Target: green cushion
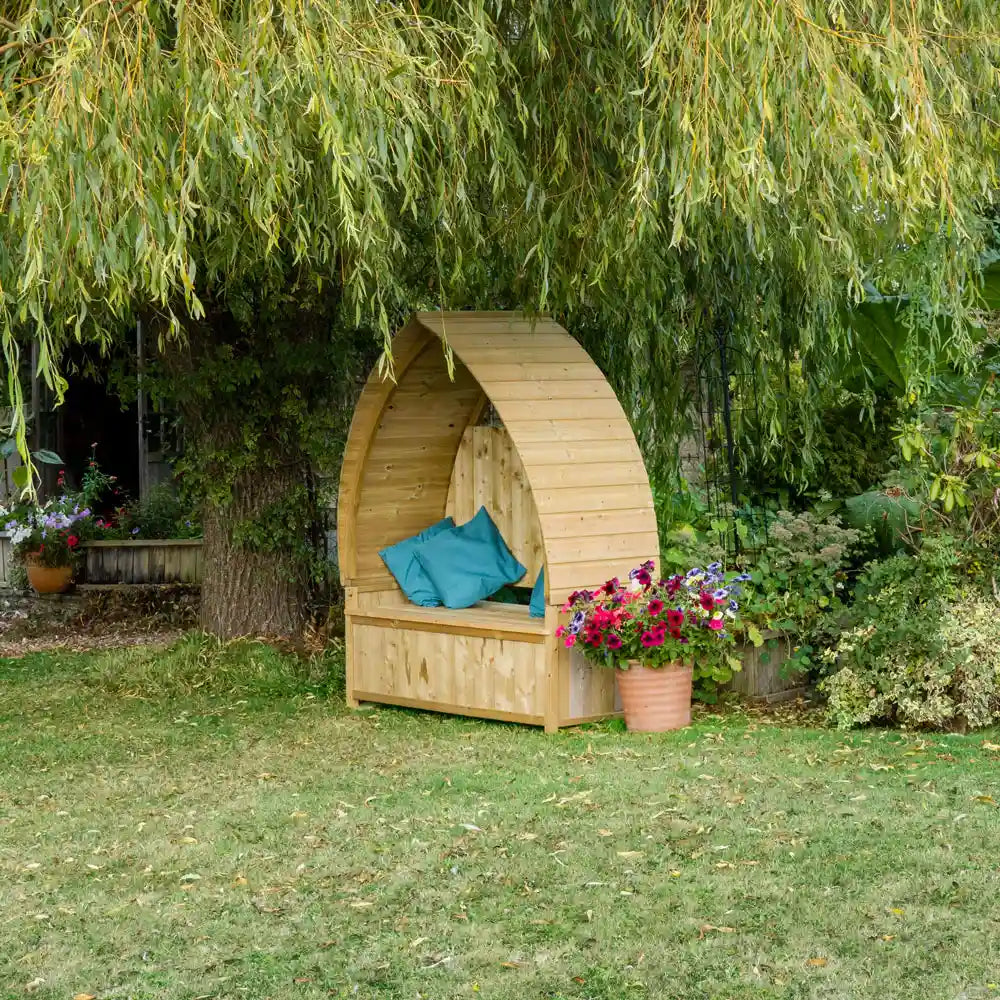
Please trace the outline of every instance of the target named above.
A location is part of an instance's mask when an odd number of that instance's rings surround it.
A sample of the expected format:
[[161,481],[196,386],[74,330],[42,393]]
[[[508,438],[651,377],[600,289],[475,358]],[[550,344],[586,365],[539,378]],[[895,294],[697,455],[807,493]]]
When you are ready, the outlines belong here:
[[427,607],[440,606],[442,602],[431,580],[415,557],[415,553],[419,547],[439,534],[456,526],[452,517],[446,517],[419,533],[384,549],[378,553],[406,596],[412,603]]
[[544,567],[539,572],[537,579],[531,594],[529,613],[531,617],[544,618],[545,613],[544,572]]
[[516,583],[525,573],[525,567],[513,556],[485,508],[481,507],[473,519],[463,525],[442,531],[423,543],[415,550],[414,555],[428,577],[444,605],[450,608],[466,608],[492,595],[503,586]]

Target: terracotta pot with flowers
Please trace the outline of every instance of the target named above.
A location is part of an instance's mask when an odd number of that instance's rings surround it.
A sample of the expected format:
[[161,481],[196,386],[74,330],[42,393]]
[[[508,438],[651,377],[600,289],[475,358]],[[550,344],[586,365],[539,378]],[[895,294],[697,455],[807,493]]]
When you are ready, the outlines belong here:
[[78,497],[64,494],[48,501],[40,506],[29,503],[21,504],[8,511],[0,510],[4,528],[9,533],[14,555],[25,567],[29,582],[37,594],[61,593],[68,589],[81,562],[80,542],[89,535],[91,527],[91,512]]
[[615,669],[628,730],[660,732],[690,725],[693,671],[696,663],[701,671],[711,671],[720,665],[736,665],[728,649],[732,643],[731,627],[738,615],[737,595],[746,575],[727,577],[718,563],[654,582],[654,564],[649,561],[631,572],[626,585],[613,578],[596,592],[580,591],[572,594],[562,610],[571,615],[570,622],[556,631],[568,647],[579,646],[586,657],[596,665]]

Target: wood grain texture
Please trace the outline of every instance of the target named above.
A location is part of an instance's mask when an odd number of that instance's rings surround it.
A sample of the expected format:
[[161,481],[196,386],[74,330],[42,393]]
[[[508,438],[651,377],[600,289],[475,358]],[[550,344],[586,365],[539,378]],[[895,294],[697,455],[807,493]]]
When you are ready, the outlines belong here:
[[474,516],[481,506],[485,506],[511,551],[526,568],[523,585],[532,587],[544,562],[544,548],[541,526],[524,466],[509,434],[501,427],[476,426],[467,428],[455,458],[446,511],[460,525]]
[[201,580],[201,561],[202,541],[198,539],[167,539],[163,540],[117,540],[84,542],[81,546],[84,552],[84,579],[90,584],[198,584]]
[[471,636],[425,630],[390,629],[369,621],[351,619],[348,634],[352,647],[352,697],[360,701],[410,702],[464,714],[499,712],[539,720],[544,716],[544,643],[525,643],[515,639]]
[[[511,313],[439,313],[418,313],[394,339],[395,384],[370,377],[357,408],[345,454],[338,508],[341,576],[354,595],[348,618],[349,698],[369,698],[491,717],[516,717],[544,723],[547,729],[614,711],[613,684],[576,667],[551,637],[554,610],[571,590],[595,586],[658,554],[656,522],[646,471],[628,419],[610,386],[586,352],[554,320]],[[377,554],[382,548],[422,530],[449,512],[459,523],[472,517],[484,505],[527,572],[522,583],[530,584],[545,566],[547,621],[524,618],[524,609],[449,611],[408,606]],[[489,399],[504,427],[474,426]],[[454,379],[449,376],[443,344],[453,353]]]

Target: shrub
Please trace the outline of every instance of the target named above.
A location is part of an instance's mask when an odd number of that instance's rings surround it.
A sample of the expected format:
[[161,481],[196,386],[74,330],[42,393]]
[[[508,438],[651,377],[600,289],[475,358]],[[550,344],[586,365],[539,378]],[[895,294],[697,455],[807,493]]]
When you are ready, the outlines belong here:
[[99,522],[100,537],[108,539],[118,538],[155,539],[186,538],[200,537],[202,533],[200,521],[170,483],[161,483],[151,489],[146,499],[136,505],[117,507],[109,520]]
[[986,726],[1000,719],[1000,605],[992,593],[958,576],[961,559],[953,538],[944,536],[928,539],[917,554],[896,556],[871,565],[860,582],[849,626],[825,657],[833,671],[822,683],[831,720],[843,728],[880,722],[918,728],[966,729]]

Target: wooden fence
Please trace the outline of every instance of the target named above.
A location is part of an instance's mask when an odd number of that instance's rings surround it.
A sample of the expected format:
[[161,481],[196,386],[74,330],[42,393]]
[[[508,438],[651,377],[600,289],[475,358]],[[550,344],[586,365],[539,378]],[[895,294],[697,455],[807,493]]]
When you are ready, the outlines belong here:
[[[79,581],[89,584],[199,584],[202,576],[202,539],[167,539],[163,540],[107,540],[82,543],[85,553],[85,565]],[[12,547],[8,533],[0,532],[0,587],[10,587],[10,570],[13,564]]]

